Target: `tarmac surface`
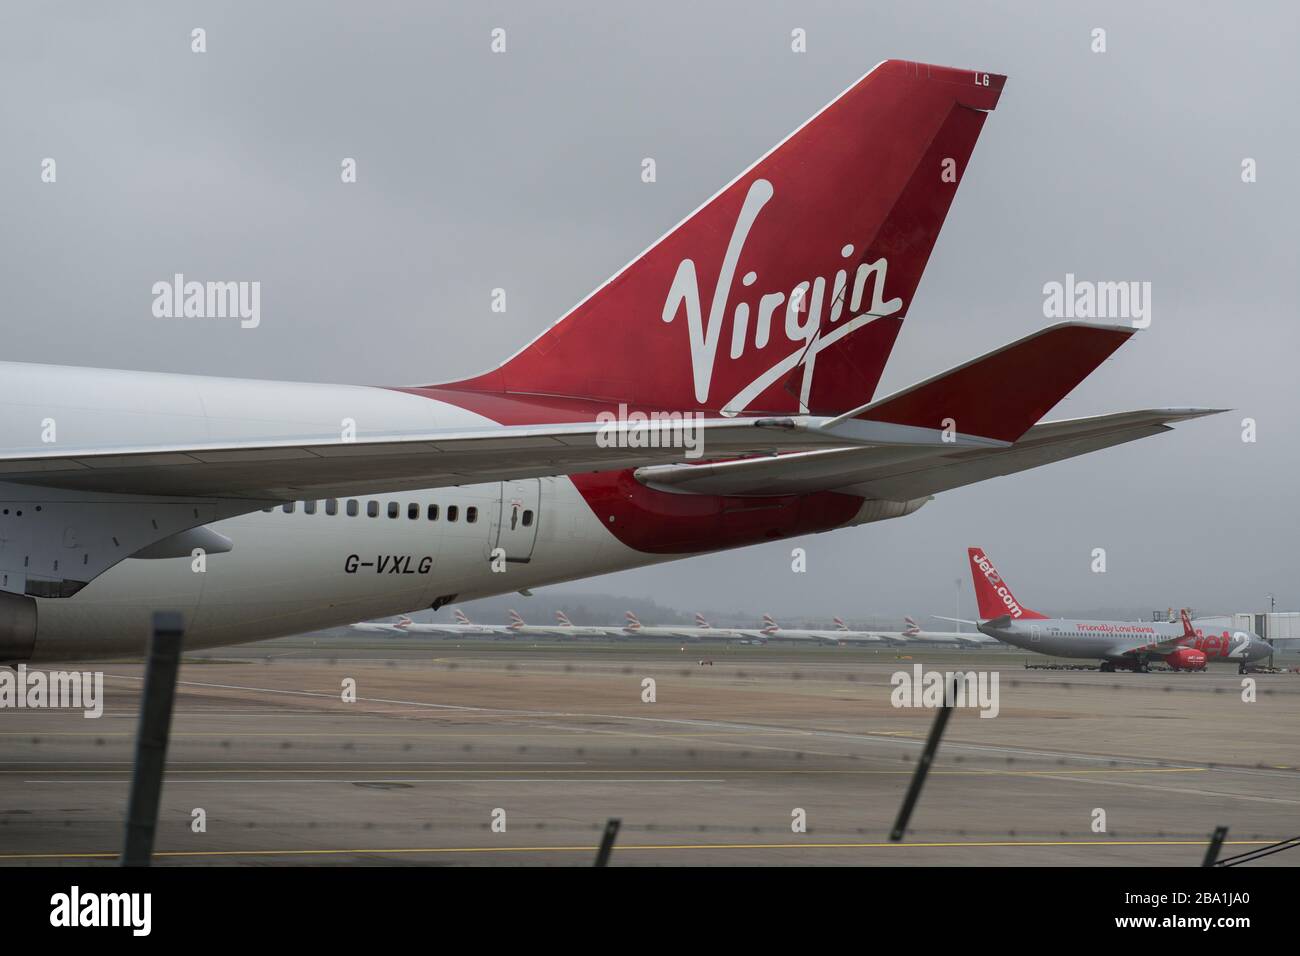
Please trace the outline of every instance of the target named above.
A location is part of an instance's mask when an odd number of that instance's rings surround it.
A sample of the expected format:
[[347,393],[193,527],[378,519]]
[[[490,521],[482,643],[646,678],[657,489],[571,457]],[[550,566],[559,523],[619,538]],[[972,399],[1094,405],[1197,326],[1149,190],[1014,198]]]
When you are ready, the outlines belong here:
[[[188,656],[181,667],[155,851],[158,865],[591,865],[608,817],[622,820],[610,865],[1199,865],[1214,826],[1230,826],[1222,858],[1300,834],[1300,674],[1255,675],[1257,700],[1245,703],[1235,667],[1213,667],[1204,674],[1025,670],[1019,653],[933,649],[910,651],[703,645],[470,642],[348,637],[340,641],[290,639]],[[84,665],[105,672],[104,716],[89,721],[78,711],[0,710],[0,865],[115,864],[123,833],[143,673],[139,662]],[[903,842],[888,838],[936,711],[892,706],[891,674],[926,670],[998,673],[998,716],[982,719],[977,708],[956,708]],[[1278,853],[1250,865],[1296,865],[1298,852]],[[347,680],[355,681],[355,702],[342,700]],[[654,680],[654,702],[644,700],[646,678]]]

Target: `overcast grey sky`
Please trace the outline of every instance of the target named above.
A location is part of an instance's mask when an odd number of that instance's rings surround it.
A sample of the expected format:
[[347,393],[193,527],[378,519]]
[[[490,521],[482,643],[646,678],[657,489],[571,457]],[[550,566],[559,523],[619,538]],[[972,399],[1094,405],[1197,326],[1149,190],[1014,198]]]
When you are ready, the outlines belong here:
[[[970,611],[965,546],[987,547],[1023,602],[1043,610],[1191,604],[1206,611],[1257,608],[1273,590],[1284,608],[1300,606],[1296,537],[1300,522],[1300,334],[1297,330],[1297,5],[1290,3],[708,3],[156,3],[6,4],[0,14],[0,209],[0,275],[5,301],[5,359],[299,380],[384,384],[429,383],[483,370],[517,349],[875,63],[891,56],[1009,74],[1006,90],[979,142],[881,385],[889,391],[1044,326],[1042,285],[1065,277],[1152,282],[1153,322],[1048,417],[1064,417],[1167,404],[1236,408],[1158,438],[945,494],[909,518],[571,585],[574,590],[653,595],[664,604],[851,615],[952,612],[957,578]],[[174,274],[262,282],[262,325],[153,320],[151,284]],[[809,574],[790,573],[792,545],[809,548]],[[340,184],[342,158],[358,159],[358,184]],[[491,28],[507,29],[508,53],[489,53]],[[507,314],[489,311],[490,289],[508,289]],[[1108,549],[1108,573],[1089,572],[1092,548]],[[1258,443],[1239,440],[1245,415],[1258,419]],[[192,28],[207,30],[207,53],[190,53]],[[790,30],[807,30],[807,53],[790,52]],[[641,183],[640,161],[656,158],[658,182]],[[57,184],[40,182],[43,158],[57,160]],[[1258,161],[1258,182],[1240,181],[1244,157]],[[1107,53],[1090,51],[1094,27],[1107,30]]]

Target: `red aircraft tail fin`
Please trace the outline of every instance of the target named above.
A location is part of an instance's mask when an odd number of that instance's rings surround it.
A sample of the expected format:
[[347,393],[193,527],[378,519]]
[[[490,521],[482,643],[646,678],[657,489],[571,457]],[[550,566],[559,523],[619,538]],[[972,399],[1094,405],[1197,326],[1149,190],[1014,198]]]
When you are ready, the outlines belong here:
[[1013,620],[1036,619],[1045,619],[1046,616],[1021,605],[1015,598],[989,558],[981,549],[972,547],[968,552],[980,618],[984,620],[994,619],[1006,615]]
[[890,59],[879,64],[518,353],[491,372],[438,388],[534,400],[540,397],[623,403],[639,408],[672,411],[839,414],[864,404],[872,396],[988,113],[997,106],[1005,76]]

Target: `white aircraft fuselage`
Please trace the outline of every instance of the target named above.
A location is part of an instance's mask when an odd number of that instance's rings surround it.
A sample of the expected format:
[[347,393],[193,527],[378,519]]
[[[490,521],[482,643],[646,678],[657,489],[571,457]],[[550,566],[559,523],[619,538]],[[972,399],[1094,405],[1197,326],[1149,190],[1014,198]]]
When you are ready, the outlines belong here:
[[[321,498],[308,513],[303,499],[286,504],[210,498],[212,512],[246,511],[205,525],[233,544],[226,553],[208,553],[198,571],[189,550],[176,557],[121,560],[70,597],[36,598],[38,629],[32,661],[138,654],[145,648],[155,609],[180,610],[187,621],[187,648],[223,646],[335,626],[672,560],[700,552],[762,541],[771,533],[819,531],[901,516],[925,503],[878,502],[838,495],[834,510],[801,522],[797,504],[772,510],[769,521],[723,536],[709,519],[672,514],[678,496],[642,488],[634,501],[619,494],[627,473],[561,476],[339,498],[333,515]],[[16,450],[38,444],[43,418],[61,423],[60,441],[93,435],[97,443],[125,448],[200,433],[213,440],[238,441],[337,432],[343,420],[355,421],[362,434],[461,427],[491,427],[494,422],[454,405],[395,389],[255,381],[150,373],[0,363],[0,406],[16,412],[0,417],[0,444]],[[14,513],[56,500],[112,502],[114,495],[0,483],[0,503]],[[698,545],[674,543],[668,550],[650,550],[665,521],[680,530],[691,521]],[[508,558],[495,572],[489,555],[499,546]]]

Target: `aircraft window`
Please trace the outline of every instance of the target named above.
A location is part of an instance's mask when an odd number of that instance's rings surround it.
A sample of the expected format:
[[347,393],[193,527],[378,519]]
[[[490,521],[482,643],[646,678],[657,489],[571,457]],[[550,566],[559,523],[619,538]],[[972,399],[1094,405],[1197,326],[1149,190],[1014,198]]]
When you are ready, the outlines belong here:
[[348,516],[357,516],[359,511],[359,505],[356,499],[352,499],[347,501],[346,512]]
[[337,499],[327,499],[325,502],[325,514],[332,516],[338,514],[338,503]]
[[390,519],[394,519],[398,517],[400,512],[400,505],[396,502],[389,502],[387,508],[387,514]]
[[289,514],[293,513],[295,509],[295,502],[287,502],[282,506],[284,513]]
[[418,519],[420,510],[418,503],[409,503],[407,511],[408,519],[413,520]]
[[474,523],[477,521],[478,513],[478,508],[473,506],[466,508],[466,523]]
[[533,510],[524,510],[522,518],[522,524],[525,528],[531,526],[533,521]]
[[367,516],[373,518],[378,516],[378,502],[373,500],[367,502]]
[[317,509],[317,502],[314,500],[304,502],[304,514],[315,514]]
[[427,520],[432,521],[438,520],[439,512],[439,506],[436,504],[429,504],[427,510]]
[[447,506],[446,513],[447,522],[455,522],[458,518],[459,508],[455,505]]

